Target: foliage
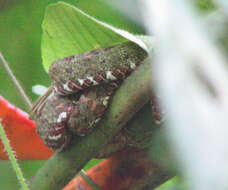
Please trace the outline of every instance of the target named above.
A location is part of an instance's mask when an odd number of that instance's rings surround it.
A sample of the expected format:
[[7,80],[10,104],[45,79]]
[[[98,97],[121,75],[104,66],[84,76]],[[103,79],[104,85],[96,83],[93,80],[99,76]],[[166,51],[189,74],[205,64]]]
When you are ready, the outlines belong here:
[[56,60],[61,58],[79,54],[85,52],[102,47],[105,47],[117,44],[128,40],[114,32],[98,23],[91,17],[87,15],[77,8],[63,2],[59,2],[59,3],[51,5],[47,7],[45,16],[43,22],[42,26],[43,30],[42,43],[42,62],[46,70],[48,70],[49,66]]

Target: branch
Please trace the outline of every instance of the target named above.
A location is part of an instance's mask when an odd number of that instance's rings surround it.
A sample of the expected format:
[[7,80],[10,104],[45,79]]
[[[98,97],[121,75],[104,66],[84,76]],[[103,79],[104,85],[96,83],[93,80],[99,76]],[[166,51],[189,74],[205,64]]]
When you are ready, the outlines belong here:
[[[102,190],[118,190],[122,189],[129,190],[154,189],[172,177],[172,175],[168,173],[161,167],[157,163],[152,160],[147,150],[136,151],[136,150],[129,149],[117,153],[113,156],[98,164],[89,170],[87,172],[87,176],[91,178]],[[92,189],[90,185],[80,176],[78,176],[73,179],[70,182],[64,189],[65,190],[79,189],[90,190]]]

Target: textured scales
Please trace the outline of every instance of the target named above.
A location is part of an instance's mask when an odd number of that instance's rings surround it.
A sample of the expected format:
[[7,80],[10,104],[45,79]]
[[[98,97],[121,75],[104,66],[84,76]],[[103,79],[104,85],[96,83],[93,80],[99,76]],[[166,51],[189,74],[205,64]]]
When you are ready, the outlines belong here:
[[117,45],[105,48],[101,48],[74,56],[67,57],[56,61],[52,64],[49,70],[49,74],[51,79],[52,84],[58,94],[63,95],[71,94],[76,92],[93,86],[111,82],[112,81],[120,80],[126,78],[147,56],[147,52],[133,42],[125,42]]
[[79,99],[76,103],[68,122],[68,127],[70,131],[74,134],[82,136],[91,132],[94,127],[100,120],[104,112],[108,106],[109,101],[114,89],[119,86],[115,83],[110,83],[112,84],[106,84],[102,86],[99,86],[93,87],[84,91],[83,92]]
[[67,146],[69,143],[71,139],[72,135],[67,129],[67,122],[72,111],[74,106],[73,101],[78,99],[79,98],[77,94],[75,96],[70,99],[68,98],[60,97],[56,94],[52,93],[40,107],[40,108],[35,111],[34,113],[35,119],[37,126],[37,131],[39,135],[44,142],[48,147],[54,149],[52,150],[60,149]]
[[82,136],[89,133],[100,119],[107,107],[110,97],[114,90],[118,86],[115,84],[107,84],[103,86],[97,86],[87,90],[83,91],[81,94],[77,93],[70,96],[64,97],[58,95],[53,93],[50,95],[46,101],[35,114],[36,118],[37,126],[37,131],[39,135],[43,140],[47,146],[55,150],[64,148],[68,146],[72,137],[72,134]]
[[119,86],[120,82],[124,79],[147,57],[147,52],[133,42],[127,42],[106,48],[101,48],[74,56],[67,57],[56,61],[53,63],[49,70],[52,86],[46,94],[40,98],[34,105],[32,111],[36,118],[38,133],[47,146],[55,150],[67,147],[73,135],[78,135],[82,136],[90,132],[100,120],[109,103],[110,97],[114,90]]

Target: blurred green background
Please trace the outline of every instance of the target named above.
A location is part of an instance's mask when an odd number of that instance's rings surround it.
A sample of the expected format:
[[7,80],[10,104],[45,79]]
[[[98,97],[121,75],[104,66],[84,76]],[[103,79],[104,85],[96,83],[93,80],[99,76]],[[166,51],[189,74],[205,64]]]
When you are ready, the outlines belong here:
[[[44,14],[45,8],[48,4],[56,2],[58,0],[23,0],[19,1],[15,0],[0,0],[0,50],[5,57],[18,80],[19,80],[26,92],[33,102],[39,97],[32,92],[32,86],[39,84],[46,86],[49,86],[50,82],[47,74],[44,70],[41,63],[41,52],[40,48],[41,40],[41,25]],[[143,34],[144,30],[131,21],[112,6],[107,3],[107,0],[69,0],[65,2],[71,3],[84,11],[90,15],[95,17],[98,19],[133,33]],[[26,110],[25,104],[21,98],[13,84],[5,72],[1,63],[0,64],[0,95],[21,109]],[[0,161],[0,190],[13,190],[20,188],[15,175],[9,162],[7,161]],[[30,178],[45,161],[19,161],[26,178]],[[197,0],[201,9],[207,9],[213,7],[205,0]],[[92,166],[94,162],[93,162],[88,166]]]

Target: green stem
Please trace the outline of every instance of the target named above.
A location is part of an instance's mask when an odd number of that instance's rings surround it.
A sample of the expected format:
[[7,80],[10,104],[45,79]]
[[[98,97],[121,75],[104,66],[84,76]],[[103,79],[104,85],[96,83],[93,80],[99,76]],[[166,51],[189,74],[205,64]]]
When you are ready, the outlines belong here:
[[82,168],[91,158],[96,156],[97,152],[109,142],[117,132],[119,132],[121,129],[133,116],[136,113],[150,100],[151,92],[150,85],[151,87],[151,80],[150,65],[147,59],[144,64],[140,65],[138,69],[130,76],[126,79],[118,90],[117,90],[112,99],[109,109],[104,116],[98,127],[90,134],[84,137],[76,138],[76,136],[72,143],[72,146],[65,150],[57,153],[53,155],[37,173],[34,177],[31,186],[31,190],[35,190],[39,189],[46,190],[51,190],[62,189]]
[[16,175],[21,185],[23,190],[29,190],[28,186],[27,185],[24,176],[23,178],[23,174],[21,170],[21,169],[18,164],[15,156],[11,147],[8,139],[5,132],[3,127],[2,127],[0,123],[0,136],[5,148],[7,152],[12,165],[14,170],[15,170]]

